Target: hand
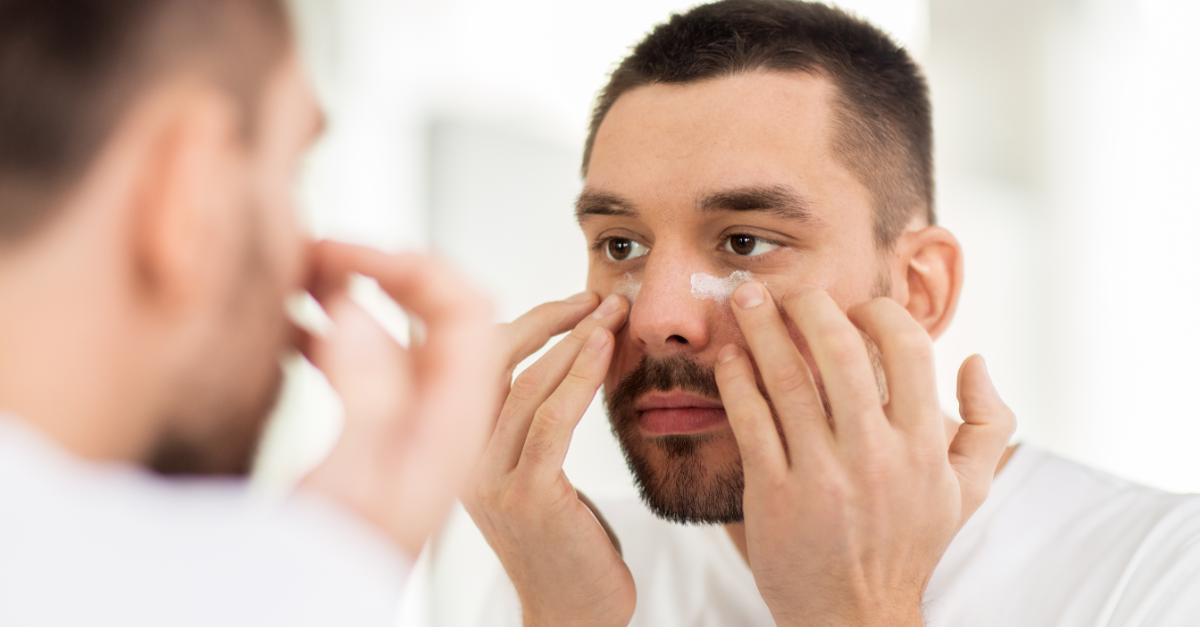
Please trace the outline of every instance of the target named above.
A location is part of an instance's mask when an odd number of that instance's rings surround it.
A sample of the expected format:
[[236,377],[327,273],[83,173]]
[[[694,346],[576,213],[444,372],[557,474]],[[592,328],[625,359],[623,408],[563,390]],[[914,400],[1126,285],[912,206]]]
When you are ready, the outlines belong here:
[[[779,626],[818,625],[921,625],[920,608],[925,587],[951,539],[986,497],[994,470],[1015,427],[1015,418],[995,393],[980,357],[969,358],[960,369],[958,390],[963,421],[949,448],[935,387],[932,342],[924,330],[897,302],[881,298],[854,306],[845,315],[825,292],[810,288],[783,299],[784,309],[808,344],[828,396],[829,418],[810,368],[790,338],[774,302],[761,283],[747,283],[734,292],[733,309],[778,418],[778,426],[757,385],[753,363],[736,345],[725,346],[719,353],[716,377],[740,449],[745,472],[744,515],[748,558],[759,589]],[[860,329],[880,348],[888,396],[884,404]]]
[[[325,242],[314,247],[316,266],[311,290],[333,321],[333,331],[324,338],[310,338],[302,349],[313,364],[322,370],[343,402],[346,416],[344,430],[329,457],[303,481],[304,485],[340,501],[383,530],[414,558],[430,534],[442,523],[484,447],[492,422],[491,405],[495,392],[497,366],[490,328],[491,307],[487,301],[457,276],[434,260],[416,255],[390,255],[364,248]],[[376,279],[385,292],[424,323],[427,338],[407,349],[396,342],[363,310],[348,297],[346,287],[351,272]]]
[[571,333],[516,378],[499,414],[496,430],[481,462],[475,490],[464,504],[500,559],[521,597],[525,626],[627,625],[634,608],[636,590],[629,570],[599,520],[576,492],[561,468],[574,430],[603,381],[613,354],[615,332],[623,325],[629,308],[624,298],[612,295],[590,316],[595,300],[588,301],[583,311],[567,302],[544,305],[515,321],[507,330],[513,365],[548,341],[547,328],[559,333],[578,321]]

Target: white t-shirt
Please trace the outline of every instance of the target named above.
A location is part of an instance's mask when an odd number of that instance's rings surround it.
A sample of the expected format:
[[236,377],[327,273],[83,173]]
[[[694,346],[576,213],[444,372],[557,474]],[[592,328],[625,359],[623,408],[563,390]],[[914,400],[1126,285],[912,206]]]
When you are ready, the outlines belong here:
[[0,626],[137,627],[395,625],[398,599],[411,561],[376,531],[324,499],[301,495],[278,507],[268,508],[248,497],[245,481],[168,481],[132,467],[88,463],[74,457],[19,422],[0,416]]
[[[1200,626],[1200,496],[1171,494],[1130,483],[1022,444],[996,478],[988,499],[956,537],[936,570],[925,595],[924,614],[929,627],[1167,627]],[[655,518],[639,501],[632,500],[598,504],[620,539],[637,587],[637,605],[631,627],[766,627],[775,625],[757,590],[750,570],[721,526],[681,526]],[[487,595],[479,626],[520,625],[520,607],[511,584],[501,570]]]

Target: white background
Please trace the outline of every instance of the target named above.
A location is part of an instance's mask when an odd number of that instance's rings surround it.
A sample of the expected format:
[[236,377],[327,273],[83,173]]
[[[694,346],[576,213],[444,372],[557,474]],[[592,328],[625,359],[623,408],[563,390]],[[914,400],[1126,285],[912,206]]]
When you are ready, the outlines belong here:
[[[1200,3],[1183,0],[864,0],[839,3],[875,21],[905,43],[927,70],[934,98],[940,221],[963,241],[968,277],[957,320],[938,345],[939,383],[945,409],[954,412],[954,370],[968,354],[983,353],[998,387],[1020,419],[1019,439],[1121,475],[1169,489],[1200,492],[1200,415],[1193,400],[1198,386],[1200,254],[1200,197],[1193,191],[1200,169]],[[692,3],[663,0],[294,0],[303,49],[331,121],[328,135],[312,153],[302,192],[316,234],[388,248],[426,248],[449,257],[493,294],[504,319],[584,288],[585,245],[571,218],[581,149],[594,96],[611,68],[650,27]],[[313,371],[293,365],[293,375],[260,463],[258,479],[267,488],[285,485],[321,454],[337,427],[338,405]],[[599,494],[630,493],[629,479],[601,412],[591,411],[575,436],[566,471],[583,490]],[[471,618],[469,594],[440,600],[419,585],[406,606],[408,624],[456,625]],[[477,560],[477,579],[491,567],[460,516],[447,535],[453,562]],[[378,300],[366,286],[363,299]]]

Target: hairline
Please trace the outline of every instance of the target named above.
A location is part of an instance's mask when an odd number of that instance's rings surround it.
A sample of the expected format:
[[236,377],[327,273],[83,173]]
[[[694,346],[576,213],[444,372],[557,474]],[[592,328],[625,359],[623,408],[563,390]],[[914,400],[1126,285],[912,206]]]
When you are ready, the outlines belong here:
[[[756,73],[803,74],[825,80],[834,91],[828,100],[831,116],[830,123],[834,132],[830,138],[829,147],[838,163],[847,169],[867,190],[871,198],[873,235],[879,250],[892,250],[905,226],[886,225],[887,211],[885,194],[876,178],[861,170],[853,161],[854,153],[872,152],[868,147],[855,148],[849,144],[865,141],[856,136],[852,128],[855,123],[866,123],[866,117],[848,98],[845,87],[834,72],[829,69],[830,60],[815,56],[811,65],[804,67],[774,67],[769,58],[690,80],[676,81],[651,80],[627,86],[607,103],[602,100],[594,115],[585,144],[581,173],[586,180],[599,130],[613,108],[622,96],[639,89],[661,85],[687,86],[728,79]],[[923,201],[906,212],[907,223],[919,218],[929,225],[936,225],[936,217],[929,202]],[[902,148],[896,150],[883,147],[873,152],[908,152]],[[910,159],[914,157],[905,153],[904,158]],[[873,138],[865,138],[866,143],[872,142]]]

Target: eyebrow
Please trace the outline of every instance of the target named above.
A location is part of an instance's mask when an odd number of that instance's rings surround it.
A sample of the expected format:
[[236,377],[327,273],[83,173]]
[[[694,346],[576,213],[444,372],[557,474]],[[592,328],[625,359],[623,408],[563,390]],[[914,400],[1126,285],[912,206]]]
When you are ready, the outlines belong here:
[[615,194],[605,192],[584,190],[576,201],[575,213],[577,221],[582,222],[586,217],[596,215],[628,217],[636,218],[639,214],[633,203]]
[[780,185],[771,187],[747,187],[717,192],[704,197],[697,202],[697,209],[702,212],[763,212],[787,219],[804,222],[817,220],[816,216],[810,208],[808,200],[789,186]]

